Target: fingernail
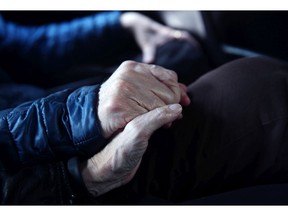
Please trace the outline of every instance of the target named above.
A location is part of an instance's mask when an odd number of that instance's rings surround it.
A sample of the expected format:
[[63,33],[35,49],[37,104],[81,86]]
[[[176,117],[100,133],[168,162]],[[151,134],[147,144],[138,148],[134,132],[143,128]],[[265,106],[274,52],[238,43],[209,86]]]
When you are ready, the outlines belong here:
[[182,111],[182,106],[179,104],[171,104],[173,105],[169,105],[169,109],[173,111],[178,112]]

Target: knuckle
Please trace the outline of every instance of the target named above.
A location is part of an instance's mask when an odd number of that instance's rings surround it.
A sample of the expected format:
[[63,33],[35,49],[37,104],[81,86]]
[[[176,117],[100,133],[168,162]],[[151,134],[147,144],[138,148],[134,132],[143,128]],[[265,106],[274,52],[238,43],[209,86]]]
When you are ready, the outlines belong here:
[[114,84],[112,90],[115,90],[113,91],[117,94],[123,89],[126,87],[126,83],[125,80],[124,80],[120,78],[118,79],[117,80]]
[[174,100],[173,103],[179,103],[180,102],[182,93],[180,88],[181,87],[177,86],[175,88]]
[[113,96],[104,103],[106,104],[103,104],[102,109],[106,110],[107,113],[111,113],[114,114],[122,111],[122,107],[121,98],[120,98],[116,95],[114,96]]
[[150,67],[152,70],[158,70],[162,68],[163,67],[158,66],[154,64],[151,64]]
[[178,78],[177,73],[176,72],[172,70],[166,69],[168,74],[171,78],[172,80],[176,80],[177,82]]
[[119,111],[119,108],[118,103],[115,103],[114,100],[109,100],[104,107],[104,108],[107,112],[109,116],[110,113],[115,113]]
[[171,92],[167,92],[166,96],[165,94],[166,105],[169,104],[178,103],[180,100],[181,95],[180,91],[178,91],[175,89],[174,88]]
[[177,95],[173,94],[168,94],[167,99],[168,99],[168,103],[171,104],[177,102],[177,98],[178,100]]
[[141,64],[137,62],[130,60],[126,60],[128,61],[123,62],[119,68],[119,73],[120,77],[129,77],[133,76],[133,74],[139,70],[141,70]]
[[166,70],[169,70],[161,66],[153,64],[150,65],[150,70],[155,72],[160,75],[160,74],[165,73],[166,73]]
[[138,63],[135,61],[131,60],[128,60],[124,61],[121,65],[121,67],[134,68]]
[[155,65],[151,65],[151,69],[153,69],[153,70],[158,72],[158,73],[163,75],[161,76],[165,76],[165,80],[168,80],[177,81],[178,79],[177,73],[175,71],[168,69],[165,68],[160,66]]
[[99,101],[99,107],[101,102],[101,110],[105,110],[105,112],[111,113],[119,111],[119,109],[121,106],[121,100],[122,102],[121,95],[121,89],[125,88],[124,87],[124,82],[120,80],[118,81],[113,83],[113,85],[114,87],[107,90],[108,92],[109,93],[104,96],[106,97],[102,96],[101,97]]

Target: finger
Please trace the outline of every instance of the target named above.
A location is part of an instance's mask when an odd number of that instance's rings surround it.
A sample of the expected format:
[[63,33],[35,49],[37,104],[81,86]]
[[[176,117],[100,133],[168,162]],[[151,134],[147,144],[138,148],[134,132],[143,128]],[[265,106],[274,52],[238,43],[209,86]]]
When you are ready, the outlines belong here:
[[148,140],[153,133],[155,131],[165,125],[168,125],[178,118],[182,111],[182,108],[180,104],[171,104],[173,105],[169,105],[157,108],[151,111],[139,116],[134,119],[125,127],[124,131],[134,135],[136,139],[146,139]]
[[182,108],[180,104],[171,105],[160,107],[141,115],[137,117],[127,124],[123,131],[114,137],[112,141],[101,151],[97,158],[93,159],[96,160],[101,159],[101,153],[104,158],[96,162],[103,163],[110,158],[114,158],[110,163],[113,170],[117,170],[117,173],[122,172],[131,171],[138,164],[147,148],[148,141],[153,132],[159,128],[172,122],[181,114]]
[[[144,95],[140,95],[139,92],[135,92],[135,94],[130,97],[129,96],[125,102],[125,103],[121,101],[116,102],[115,104],[117,104],[117,108],[114,112],[110,110],[111,119],[113,119],[112,126],[110,127],[117,128],[114,130],[122,129],[132,120],[138,116],[148,112],[156,108],[161,107],[166,105],[163,101],[158,98],[153,94],[149,93]],[[120,116],[119,113],[123,113]],[[137,99],[140,98],[141,100]]]
[[184,90],[186,92],[188,92],[188,87],[184,84],[182,83],[178,83],[180,87],[180,89],[181,87],[183,91]]
[[188,89],[187,86],[181,83],[179,83],[179,87],[181,91],[181,95],[180,104],[184,106],[188,106],[191,102],[191,101],[187,93]]
[[153,63],[154,59],[155,59],[155,55],[156,51],[155,47],[154,47],[150,45],[146,45],[142,47],[143,59],[142,59],[144,63]]
[[189,41],[191,42],[194,41],[192,36],[187,32],[185,31],[181,31],[181,35],[179,39]]
[[[112,168],[114,174],[120,175],[127,174],[131,177],[133,177],[133,171],[136,170],[147,147],[149,139],[153,132],[164,125],[174,121],[179,115],[182,111],[182,108],[180,104],[172,104],[174,105],[165,106],[155,109],[147,113],[141,115],[132,120],[130,123],[128,123],[124,130],[120,133],[97,155],[99,160],[101,154],[105,155],[103,159],[97,162],[103,163],[104,159],[104,168],[106,163],[110,164],[109,165],[109,169]],[[93,159],[96,160],[97,158]]]
[[170,123],[164,125],[163,127],[166,128],[170,128],[172,125],[171,121]]
[[[146,91],[148,90],[150,91],[167,104],[179,103],[181,94],[178,82],[178,78],[176,73],[174,71],[166,69],[160,66],[142,63],[131,61],[124,61],[117,70],[112,76],[114,75],[119,78],[134,85],[138,86],[138,88]],[[140,92],[143,93],[143,91]]]
[[[163,127],[166,128],[170,128],[172,126],[173,122],[171,122],[169,123],[164,125]],[[183,118],[183,114],[181,112],[180,114],[177,118],[177,120],[179,120]]]
[[183,32],[182,40],[184,40],[188,42],[194,46],[194,47],[199,48],[200,48],[200,45],[198,41],[193,37],[192,36],[192,35],[187,32]]
[[153,110],[153,109],[167,105],[167,103],[162,98],[165,96],[161,97],[153,92],[154,91],[147,91],[146,95],[140,92],[134,92],[134,95],[131,95],[129,98],[131,101],[135,103],[134,107],[138,105],[139,106],[147,110],[148,111]]
[[190,43],[191,44],[196,47],[200,47],[200,45],[198,41],[188,32],[186,31],[176,30],[172,29],[170,33],[172,37],[176,40],[186,41]]
[[170,103],[178,103],[180,100],[181,93],[180,90],[178,83],[178,77],[176,73],[174,71],[166,69],[160,66],[154,65],[149,65],[149,70],[156,79],[157,79],[164,84],[172,91],[174,97],[172,102],[171,100]]
[[[139,86],[138,89],[145,89],[150,91],[162,100],[167,104],[180,103],[180,94],[181,96],[180,89],[178,83],[178,79],[177,74],[173,71],[164,68],[160,66],[148,64],[134,62],[134,65],[131,71],[134,71],[134,73],[130,73],[129,76],[125,76],[125,80]],[[138,81],[137,83],[135,82],[136,78]],[[141,76],[136,75],[141,73]],[[130,72],[126,70],[125,73]]]

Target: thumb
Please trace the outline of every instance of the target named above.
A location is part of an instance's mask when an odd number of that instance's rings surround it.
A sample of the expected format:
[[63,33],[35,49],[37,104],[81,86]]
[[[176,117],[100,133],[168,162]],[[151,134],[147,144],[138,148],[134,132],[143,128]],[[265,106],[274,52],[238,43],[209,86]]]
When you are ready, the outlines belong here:
[[153,63],[155,56],[155,51],[156,53],[155,47],[154,47],[150,45],[146,45],[142,47],[143,59],[141,60],[145,63],[150,64],[148,63]]
[[129,128],[133,130],[135,135],[139,137],[149,139],[153,132],[165,125],[171,123],[178,118],[182,111],[182,108],[180,104],[173,104],[161,107],[160,107],[150,111],[137,117],[127,124],[125,130]]

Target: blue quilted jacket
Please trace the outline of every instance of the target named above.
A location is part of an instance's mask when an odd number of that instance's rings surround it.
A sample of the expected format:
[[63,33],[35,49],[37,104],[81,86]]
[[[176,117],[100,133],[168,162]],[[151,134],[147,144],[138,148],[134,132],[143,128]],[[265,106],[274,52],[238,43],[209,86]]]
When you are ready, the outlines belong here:
[[[99,86],[88,86],[75,89],[68,89],[46,96],[41,89],[25,85],[9,84],[2,80],[0,76],[0,170],[12,170],[43,163],[72,158],[74,156],[89,157],[93,155],[103,147],[105,141],[101,134],[97,118],[97,103]],[[120,12],[106,12],[83,18],[76,19],[66,23],[45,25],[40,27],[22,26],[7,22],[0,17],[0,55],[5,56],[5,53],[14,54],[16,60],[14,64],[19,68],[20,75],[22,64],[18,65],[17,59],[33,62],[37,65],[40,73],[44,73],[42,69],[46,72],[61,68],[65,65],[80,63],[88,59],[101,54],[106,46],[120,36],[121,30],[119,23]],[[13,58],[9,65],[13,68]]]

